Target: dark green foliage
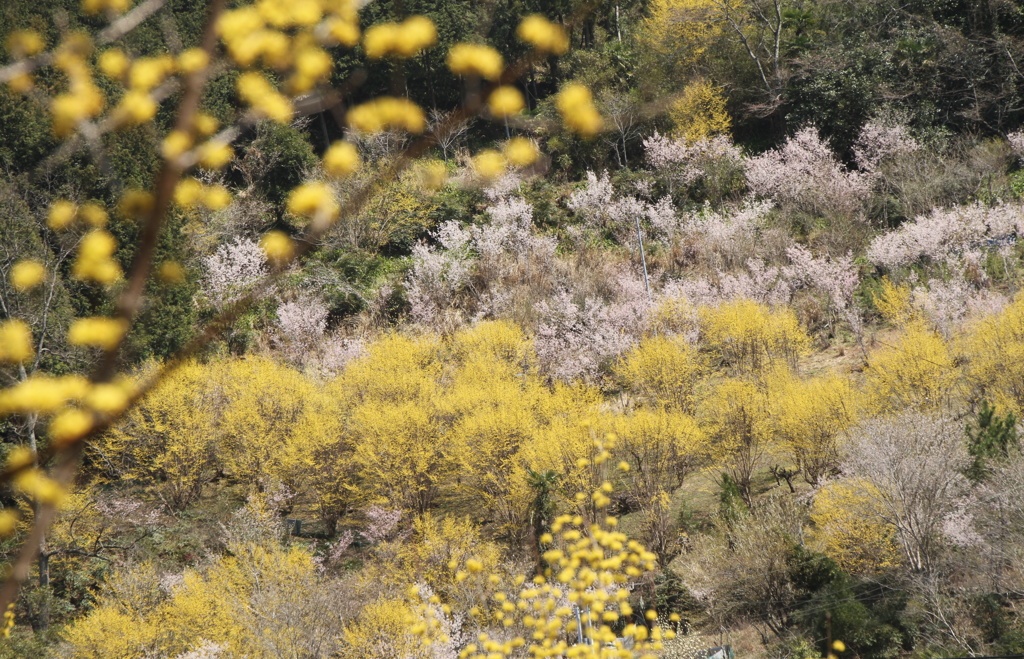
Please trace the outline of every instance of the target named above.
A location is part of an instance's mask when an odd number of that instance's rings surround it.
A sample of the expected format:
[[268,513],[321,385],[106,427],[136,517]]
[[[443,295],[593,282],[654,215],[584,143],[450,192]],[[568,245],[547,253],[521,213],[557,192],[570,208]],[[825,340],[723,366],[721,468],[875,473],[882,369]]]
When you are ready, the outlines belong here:
[[991,472],[990,463],[1004,460],[1020,449],[1016,426],[1017,420],[1013,413],[1009,412],[1004,416],[996,415],[996,409],[987,401],[983,400],[980,404],[976,420],[965,427],[968,440],[968,450],[973,460],[964,474],[974,482],[982,482]]
[[313,254],[304,264],[302,272],[295,280],[296,287],[314,289],[318,295],[322,296],[329,308],[328,327],[335,327],[346,318],[365,309],[367,301],[372,295],[379,280],[386,274],[391,262],[382,256],[369,251],[321,250]]
[[318,159],[306,135],[292,126],[285,126],[271,122],[262,122],[247,141],[243,141],[235,148],[249,164],[242,163],[247,171],[234,173],[229,181],[238,187],[251,186],[255,188],[282,213],[289,191],[302,182],[317,164]]
[[842,639],[849,650],[866,659],[890,659],[901,654],[909,642],[909,634],[900,621],[901,614],[906,604],[906,595],[901,591],[878,581],[859,581],[845,573],[828,557],[801,546],[795,546],[790,560],[791,570],[790,575],[797,602],[793,616],[797,626],[810,638],[824,639],[826,635],[826,613],[831,615],[832,639]]
[[725,523],[731,525],[749,512],[738,484],[729,474],[723,472],[718,482],[719,488],[719,514]]
[[670,568],[666,568],[654,577],[654,592],[653,601],[649,604],[658,614],[662,620],[666,620],[670,614],[675,613],[680,615],[684,631],[690,625],[700,609],[699,603],[695,600],[679,575]]

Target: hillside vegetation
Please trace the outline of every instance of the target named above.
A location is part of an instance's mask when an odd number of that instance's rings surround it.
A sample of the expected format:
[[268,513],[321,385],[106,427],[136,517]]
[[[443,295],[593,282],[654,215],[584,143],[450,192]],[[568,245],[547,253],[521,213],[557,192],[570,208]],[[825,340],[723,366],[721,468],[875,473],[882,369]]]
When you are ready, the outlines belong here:
[[529,657],[685,657],[727,642],[743,657],[830,659],[1007,655],[1024,653],[1024,466],[1018,420],[1024,416],[1024,73],[1024,7],[1013,1],[751,0],[369,1],[15,0],[0,6],[0,421],[1,657],[96,658],[335,657],[405,659]]

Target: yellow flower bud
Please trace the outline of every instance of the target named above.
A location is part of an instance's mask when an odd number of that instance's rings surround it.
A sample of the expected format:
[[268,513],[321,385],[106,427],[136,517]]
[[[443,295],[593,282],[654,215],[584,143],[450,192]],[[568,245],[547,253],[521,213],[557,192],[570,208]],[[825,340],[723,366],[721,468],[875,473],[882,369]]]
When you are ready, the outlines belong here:
[[51,205],[48,215],[47,224],[51,229],[58,230],[63,229],[75,219],[77,211],[76,207],[72,202],[65,200],[58,200]]
[[477,76],[491,80],[497,80],[502,74],[504,68],[503,57],[493,47],[477,44],[461,43],[452,46],[447,56],[447,65],[454,74],[465,76]]
[[129,393],[125,385],[121,383],[99,383],[93,385],[83,400],[84,404],[97,412],[104,414],[113,414],[121,412],[128,405]]
[[269,262],[275,266],[279,267],[287,263],[294,256],[295,250],[294,241],[282,231],[270,231],[263,235],[259,245],[266,255]]
[[221,141],[211,141],[202,145],[198,151],[200,165],[207,169],[214,170],[218,170],[222,168],[230,162],[235,155],[231,146]]
[[173,68],[173,61],[167,56],[162,57],[145,57],[137,59],[132,63],[128,74],[129,84],[135,91],[148,91],[160,84]]
[[350,175],[360,168],[360,157],[354,144],[343,141],[335,141],[324,155],[323,160],[324,170],[332,177],[341,178]]
[[93,227],[98,228],[104,228],[108,222],[108,215],[104,208],[98,204],[90,202],[81,206],[78,211],[78,216],[88,224]]
[[202,195],[202,202],[208,209],[216,211],[225,209],[231,202],[231,196],[227,188],[221,185],[214,185],[204,188]]
[[73,345],[92,347],[98,347],[108,351],[115,349],[119,344],[127,328],[127,323],[124,319],[101,317],[87,317],[74,320],[68,330],[68,341]]
[[18,518],[16,512],[9,509],[0,510],[0,537],[9,536],[14,532],[17,526]]
[[593,99],[590,90],[582,85],[573,83],[565,86],[556,99],[556,106],[565,123],[571,130],[587,137],[592,136],[601,130],[603,122],[593,103]]
[[435,23],[426,16],[414,15],[406,19],[401,25],[401,38],[398,47],[398,54],[407,57],[411,57],[424,49],[434,45],[437,40],[437,33]]
[[163,140],[161,146],[162,155],[167,159],[172,160],[178,158],[192,146],[192,139],[186,132],[176,130],[170,132]]
[[386,97],[380,97],[350,109],[346,115],[346,119],[350,126],[358,131],[372,134],[388,129],[403,129],[411,133],[422,133],[426,125],[426,118],[421,108],[404,98]]
[[63,496],[63,490],[56,482],[49,478],[39,470],[32,468],[19,473],[14,480],[15,487],[24,493],[40,502],[53,504],[58,503]]
[[13,319],[0,322],[0,363],[6,362],[21,363],[30,359],[34,354],[34,350],[31,330],[24,321],[17,319]]
[[494,179],[504,173],[506,166],[506,162],[504,156],[498,151],[491,149],[487,149],[474,156],[472,164],[474,172],[480,177],[486,179]]
[[23,292],[33,289],[42,282],[46,274],[46,270],[42,263],[35,260],[25,259],[14,264],[9,273],[9,278],[12,286],[17,290]]
[[168,284],[179,284],[185,282],[185,273],[180,263],[172,260],[162,262],[157,270],[158,276],[163,283]]
[[523,19],[517,29],[517,36],[523,41],[532,45],[538,50],[558,55],[566,53],[569,47],[569,40],[563,27],[550,21],[538,14],[534,14]]
[[154,119],[157,109],[156,101],[146,92],[139,90],[132,90],[125,94],[114,111],[115,118],[121,123],[139,125]]
[[507,141],[503,149],[504,154],[509,163],[516,167],[527,167],[535,163],[539,156],[539,151],[533,141],[529,139],[521,137],[516,137]]
[[194,122],[194,128],[197,134],[207,137],[215,133],[219,126],[219,121],[213,116],[204,113],[200,113],[196,115]]
[[93,417],[91,413],[80,409],[68,409],[55,416],[49,426],[49,436],[56,447],[64,447],[86,435],[93,426]]
[[295,65],[295,69],[298,74],[302,76],[314,79],[321,79],[329,74],[333,65],[331,58],[326,52],[318,48],[303,48],[296,56]]
[[118,209],[125,218],[141,220],[151,213],[155,203],[153,195],[149,191],[135,189],[125,191],[122,195],[118,205]]
[[173,196],[174,202],[182,207],[191,207],[199,202],[203,193],[203,187],[200,181],[192,177],[188,177],[179,181],[175,188]]
[[178,57],[177,65],[180,72],[186,74],[190,74],[205,69],[209,64],[209,55],[201,48],[191,48],[182,52]]
[[337,17],[333,17],[327,20],[327,31],[330,38],[339,44],[350,47],[354,46],[359,42],[360,34],[358,26],[351,22]]
[[34,78],[28,73],[16,75],[9,80],[8,79],[7,86],[13,91],[17,93],[25,94],[32,90],[34,86]]
[[39,33],[33,30],[20,30],[10,33],[6,40],[5,45],[7,50],[13,58],[17,58],[30,57],[42,51],[45,47],[45,43]]
[[499,87],[492,92],[488,98],[488,107],[493,117],[502,118],[520,113],[525,106],[525,101],[521,92],[515,87],[508,85],[504,85]]
[[292,190],[289,196],[287,206],[288,211],[295,215],[311,218],[323,214],[329,218],[334,218],[339,210],[332,191],[328,185],[322,182],[307,182]]

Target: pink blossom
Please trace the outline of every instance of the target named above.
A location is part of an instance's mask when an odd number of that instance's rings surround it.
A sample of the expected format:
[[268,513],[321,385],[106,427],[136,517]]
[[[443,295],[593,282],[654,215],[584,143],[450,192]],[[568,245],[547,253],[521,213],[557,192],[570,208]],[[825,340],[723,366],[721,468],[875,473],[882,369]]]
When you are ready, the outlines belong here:
[[955,331],[965,320],[981,317],[999,312],[1009,301],[1005,296],[997,292],[979,288],[966,280],[961,271],[955,273],[945,281],[938,279],[929,279],[926,285],[914,287],[912,302],[936,328],[947,337],[951,337]]
[[240,238],[232,242],[223,244],[211,255],[203,259],[205,270],[201,286],[206,296],[216,308],[222,308],[245,294],[268,272],[264,253],[256,241]]
[[815,128],[809,126],[800,130],[779,149],[769,151],[746,161],[746,175],[749,188],[759,195],[771,198],[784,205],[821,216],[832,214],[856,215],[861,211],[869,190],[869,180],[863,173],[846,171],[819,136]]
[[670,189],[676,185],[686,186],[706,176],[709,170],[723,162],[738,164],[742,161],[742,153],[727,136],[716,136],[691,143],[681,138],[675,139],[656,133],[643,141],[647,160],[657,174],[668,180]]
[[596,297],[575,295],[565,288],[552,298],[538,304],[537,309],[540,319],[535,339],[535,348],[542,367],[552,377],[565,381],[581,380],[593,381],[617,358],[623,354],[638,341],[646,325],[650,304],[641,279],[624,273],[615,280],[615,298],[607,302]]
[[816,257],[806,248],[795,244],[786,250],[792,265],[784,270],[789,279],[799,285],[807,286],[826,295],[831,313],[847,321],[853,331],[859,335],[862,328],[862,320],[854,300],[854,294],[859,282],[859,271],[850,253],[843,257],[833,258],[829,256]]
[[1007,135],[1007,139],[1013,152],[1019,161],[1020,160],[1024,159],[1024,131],[1019,130]]
[[876,173],[884,162],[919,151],[922,146],[911,135],[905,123],[892,119],[875,118],[868,121],[863,127],[853,147],[854,154],[858,167],[869,173]]
[[978,203],[947,209],[936,209],[905,223],[895,230],[876,237],[868,246],[867,258],[874,263],[891,269],[911,264],[925,257],[935,262],[959,261],[964,253],[981,249],[997,249],[1007,243],[1016,242],[1016,236],[1024,231],[1024,208],[1020,203],[1006,204],[1002,203],[990,206]]

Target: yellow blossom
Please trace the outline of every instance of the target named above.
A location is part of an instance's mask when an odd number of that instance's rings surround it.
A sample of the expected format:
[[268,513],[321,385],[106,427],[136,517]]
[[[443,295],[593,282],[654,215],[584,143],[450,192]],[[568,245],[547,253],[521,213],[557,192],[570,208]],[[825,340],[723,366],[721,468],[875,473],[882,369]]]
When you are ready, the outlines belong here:
[[98,383],[93,386],[83,399],[83,403],[91,409],[104,414],[114,414],[123,411],[128,404],[129,396],[128,387],[123,383]]
[[173,68],[173,61],[166,57],[146,57],[137,59],[132,63],[128,76],[129,85],[136,91],[148,91],[160,84]]
[[563,27],[550,21],[541,15],[533,14],[523,19],[517,29],[517,36],[523,41],[532,45],[538,50],[559,55],[566,53],[569,48],[569,40]]
[[494,81],[500,77],[504,67],[503,58],[494,48],[485,45],[468,43],[460,43],[453,46],[449,51],[447,57],[447,65],[454,74],[465,76],[477,76]]
[[157,103],[147,92],[139,90],[132,90],[125,94],[113,112],[118,122],[137,125],[146,123],[154,118],[157,110]]
[[192,177],[188,177],[179,181],[175,188],[173,196],[174,202],[180,206],[185,207],[190,207],[198,203],[202,196],[203,192],[203,187],[200,181]]
[[6,48],[13,58],[18,58],[29,57],[39,53],[45,48],[45,43],[39,33],[33,30],[18,30],[9,34],[5,43]]
[[29,92],[34,86],[34,80],[32,76],[26,73],[22,74],[16,75],[7,81],[8,86],[13,92],[24,94]]
[[436,26],[428,17],[416,15],[410,17],[401,23],[383,23],[372,26],[365,31],[363,39],[364,50],[369,58],[376,59],[391,56],[407,58],[414,56],[422,50],[435,44],[437,39]]
[[9,278],[12,285],[16,290],[24,292],[32,289],[39,285],[45,277],[46,271],[44,265],[36,260],[24,259],[14,264],[10,271]]
[[57,378],[43,375],[35,375],[11,387],[0,391],[0,414],[37,412],[45,414],[54,412],[63,406],[70,400],[81,398],[88,390],[88,381],[82,376],[66,376]]
[[152,193],[144,190],[136,189],[131,189],[125,191],[122,195],[118,205],[118,209],[123,216],[127,218],[140,220],[145,218],[148,214],[152,212],[155,202]]
[[324,168],[328,175],[338,178],[347,176],[359,169],[360,161],[358,152],[354,144],[344,141],[335,141],[324,155],[323,160]]
[[502,118],[520,113],[526,105],[522,94],[516,87],[505,85],[499,87],[492,92],[488,98],[488,106],[492,115],[497,118]]
[[124,319],[101,317],[87,317],[74,320],[71,324],[68,331],[68,341],[73,345],[92,347],[98,347],[108,351],[115,349],[119,344],[127,328],[127,323]]
[[130,66],[130,61],[124,51],[118,48],[112,48],[103,52],[98,59],[98,67],[103,74],[113,79],[118,80],[122,78]]
[[293,109],[289,100],[282,95],[260,73],[251,72],[241,75],[236,84],[240,96],[255,109],[269,118],[279,123],[286,123],[291,120]]
[[77,212],[76,206],[72,202],[65,200],[59,200],[51,204],[47,220],[47,224],[51,229],[60,230],[64,228],[74,220]]
[[63,496],[63,491],[59,484],[48,477],[39,469],[34,468],[21,471],[14,479],[14,484],[16,488],[39,502],[53,504],[58,502]]
[[194,122],[194,128],[197,134],[206,137],[214,134],[219,126],[219,121],[214,117],[208,114],[200,113],[196,115]]
[[59,413],[51,421],[48,429],[51,440],[57,447],[62,447],[83,437],[93,426],[93,415],[87,411],[80,409],[74,408]]
[[477,154],[473,159],[472,165],[475,173],[482,178],[487,179],[493,179],[498,177],[505,171],[506,163],[504,156],[498,151],[491,149],[486,149]]
[[192,146],[192,138],[185,132],[178,130],[174,130],[167,135],[162,142],[161,149],[162,155],[167,159],[172,160],[178,158]]
[[202,193],[202,202],[208,209],[216,211],[225,209],[231,202],[231,196],[227,188],[222,185],[212,185],[206,187]]
[[10,319],[0,323],[0,363],[7,362],[12,362],[16,363],[25,362],[33,356],[34,352],[31,330],[25,322],[19,319]]
[[288,211],[295,215],[306,217],[313,217],[322,214],[330,218],[336,217],[338,210],[338,206],[330,187],[322,182],[307,182],[293,189],[289,195],[287,206]]
[[556,99],[556,106],[566,125],[575,132],[587,137],[595,135],[602,127],[603,121],[593,103],[593,99],[589,89],[582,85],[573,83],[565,86]]
[[91,202],[82,205],[79,209],[77,215],[88,224],[95,228],[104,228],[108,222],[108,216],[104,208],[96,203]]
[[539,156],[539,152],[536,145],[532,140],[521,137],[516,137],[511,139],[504,145],[503,152],[506,158],[510,164],[516,167],[526,167],[535,163]]
[[225,142],[215,140],[205,143],[198,150],[199,162],[204,168],[212,170],[218,170],[222,168],[230,162],[234,156],[233,148]]
[[162,262],[157,270],[158,276],[163,283],[168,284],[179,284],[185,282],[185,273],[180,263],[172,260]]
[[177,65],[179,71],[186,74],[190,74],[205,69],[209,63],[209,55],[201,48],[191,48],[184,51],[178,56]]
[[0,510],[0,537],[8,536],[14,532],[17,526],[18,518],[17,514],[13,511],[9,509]]
[[72,275],[79,279],[96,281],[100,283],[110,283],[121,277],[120,267],[110,258],[116,248],[116,242],[113,236],[104,230],[96,229],[87,233],[80,243],[78,256],[72,270]]
[[269,262],[278,267],[287,263],[294,256],[295,248],[294,241],[282,231],[269,231],[261,239],[260,246],[266,255]]
[[431,159],[418,162],[415,170],[418,186],[426,190],[435,190],[439,188],[444,184],[447,177],[447,168],[444,162],[436,159]]
[[388,129],[403,129],[411,133],[422,133],[426,125],[425,116],[421,108],[407,99],[392,97],[379,97],[373,100],[350,109],[346,116],[347,121],[351,127],[359,131],[367,133],[375,133]]
[[326,21],[327,33],[333,41],[341,45],[350,47],[354,46],[359,42],[360,34],[359,28],[353,22],[336,17],[332,17]]

